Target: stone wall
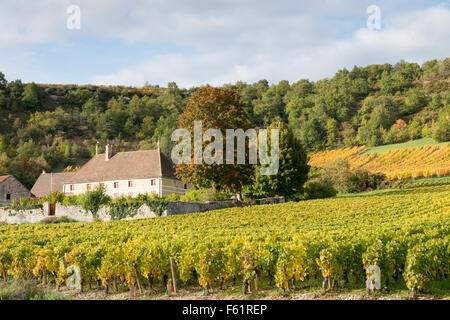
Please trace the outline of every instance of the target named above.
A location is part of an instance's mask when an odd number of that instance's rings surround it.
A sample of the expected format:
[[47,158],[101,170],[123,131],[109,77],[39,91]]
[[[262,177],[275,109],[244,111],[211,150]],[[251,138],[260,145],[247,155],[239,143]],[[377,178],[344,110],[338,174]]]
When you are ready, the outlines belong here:
[[8,194],[10,199],[11,200],[25,198],[27,198],[31,196],[31,195],[30,191],[21,184],[15,177],[11,176],[4,181],[0,184],[0,199],[3,200],[7,200]]
[[[239,202],[225,201],[210,202],[206,203],[192,202],[169,202],[166,209],[161,216],[167,216],[194,213],[233,207],[240,207],[248,205],[252,205],[284,202],[284,199],[265,199],[255,201],[251,203],[244,204]],[[11,224],[36,223],[49,216],[49,203],[44,203],[42,209],[25,210],[19,211],[0,209],[0,221],[4,221]],[[64,206],[60,204],[56,204],[55,213],[54,217],[67,217],[82,222],[90,222],[94,221],[93,215],[90,213],[87,214],[81,206]],[[124,220],[151,218],[159,217],[145,204],[138,209],[137,214],[133,217],[128,217]],[[109,211],[108,207],[102,206],[98,213],[99,220],[104,221],[110,221]]]
[[42,209],[23,210],[17,211],[2,208],[0,208],[0,222],[5,222],[11,224],[35,223],[36,223],[49,216]]

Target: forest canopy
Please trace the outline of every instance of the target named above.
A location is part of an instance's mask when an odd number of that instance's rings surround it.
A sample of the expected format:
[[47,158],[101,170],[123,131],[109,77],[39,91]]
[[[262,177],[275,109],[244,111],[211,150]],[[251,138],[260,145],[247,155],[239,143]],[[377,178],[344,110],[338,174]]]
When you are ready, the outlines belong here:
[[[304,79],[291,83],[284,81],[272,85],[265,79],[251,84],[240,81],[222,86],[238,92],[253,127],[267,127],[277,121],[287,123],[308,152],[357,145],[371,146],[394,143],[425,137],[432,137],[439,141],[450,141],[450,93],[449,89],[450,57],[443,60],[427,61],[421,65],[402,61],[395,64],[372,65],[339,70],[333,77],[314,82]],[[197,88],[184,89],[171,82],[164,88],[147,84],[142,87],[55,85],[24,83],[20,80],[8,81],[0,71],[0,174],[12,174],[30,188],[42,170],[57,172],[67,167],[81,165],[94,155],[97,141],[103,146],[109,141],[116,152],[120,151],[156,148],[158,138],[164,153],[169,154],[172,146],[170,135],[178,126],[180,114]]]

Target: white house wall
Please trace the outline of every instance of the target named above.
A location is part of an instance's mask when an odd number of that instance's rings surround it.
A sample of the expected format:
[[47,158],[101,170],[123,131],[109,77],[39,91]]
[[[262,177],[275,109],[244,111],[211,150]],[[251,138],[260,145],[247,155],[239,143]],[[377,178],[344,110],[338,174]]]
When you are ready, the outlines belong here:
[[[184,185],[181,181],[165,178],[153,178],[151,179],[119,180],[83,183],[64,184],[64,193],[67,195],[79,195],[85,193],[88,189],[88,184],[92,185],[90,190],[94,190],[100,183],[104,183],[105,193],[114,198],[122,195],[135,197],[139,194],[157,194],[160,196],[166,196],[174,193],[181,195],[190,189],[184,189]],[[129,188],[128,184],[129,180],[133,182],[133,186]],[[114,183],[119,183],[118,188],[114,188]],[[151,180],[155,180],[155,185],[151,186]],[[69,190],[71,185],[73,185],[73,191]]]

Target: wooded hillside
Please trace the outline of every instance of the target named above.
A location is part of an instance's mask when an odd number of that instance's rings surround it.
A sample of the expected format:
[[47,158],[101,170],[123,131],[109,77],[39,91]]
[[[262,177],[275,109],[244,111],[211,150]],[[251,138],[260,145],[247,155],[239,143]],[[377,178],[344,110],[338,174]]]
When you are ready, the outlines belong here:
[[[238,81],[224,86],[236,90],[240,95],[253,126],[267,126],[276,121],[284,121],[290,126],[309,152],[358,145],[374,146],[430,136],[439,141],[450,141],[450,99],[450,57],[440,61],[432,60],[421,65],[402,61],[394,65],[386,64],[339,70],[334,77],[314,82],[303,79],[291,84],[286,80],[270,86],[266,79],[250,84]],[[173,81],[165,88],[148,85],[139,88],[125,87],[25,84],[19,80],[7,81],[7,75],[0,74],[0,174],[12,174],[30,188],[41,171],[62,171],[66,166],[82,164],[94,154],[97,140],[102,147],[109,140],[116,151],[155,148],[159,136],[162,150],[169,155],[171,147],[170,135],[178,125],[179,115],[196,88],[181,89]]]

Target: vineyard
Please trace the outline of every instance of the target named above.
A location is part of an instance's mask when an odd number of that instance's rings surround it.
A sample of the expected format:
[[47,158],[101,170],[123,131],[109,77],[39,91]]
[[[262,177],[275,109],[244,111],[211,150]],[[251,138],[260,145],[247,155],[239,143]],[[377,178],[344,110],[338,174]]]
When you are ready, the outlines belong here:
[[258,291],[258,280],[263,279],[283,292],[291,291],[304,280],[311,279],[323,280],[323,290],[330,290],[349,282],[355,283],[363,288],[366,278],[365,269],[372,264],[381,268],[383,287],[389,288],[391,281],[404,281],[413,293],[426,289],[429,282],[446,280],[450,273],[450,184],[397,190],[389,194],[304,201],[300,202],[225,209],[195,214],[142,220],[89,223],[66,223],[55,225],[16,225],[0,226],[0,273],[5,281],[11,279],[34,279],[45,284],[63,286],[68,278],[67,267],[76,264],[80,270],[83,288],[99,285],[109,292],[127,288],[132,292],[150,290],[155,281],[167,285],[171,275],[170,261],[173,256],[179,284],[202,287],[204,294],[222,288],[231,282],[243,283],[243,291]]
[[346,148],[328,151],[318,152],[310,156],[309,165],[317,167],[323,167],[340,158],[348,160],[351,168],[364,168],[374,173],[381,172],[385,174],[388,180],[401,180],[411,178],[429,177],[438,176],[445,176],[450,174],[450,143],[441,145],[427,146],[422,146],[415,148],[389,150],[379,155],[376,153],[365,153],[366,147],[360,147]]

